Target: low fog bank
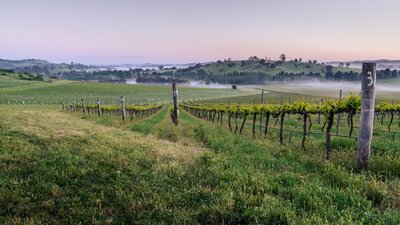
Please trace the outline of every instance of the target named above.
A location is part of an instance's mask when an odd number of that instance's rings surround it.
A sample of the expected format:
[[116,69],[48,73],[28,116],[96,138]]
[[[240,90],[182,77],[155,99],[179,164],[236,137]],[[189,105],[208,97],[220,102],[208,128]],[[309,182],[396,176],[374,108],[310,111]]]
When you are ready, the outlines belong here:
[[[190,87],[197,88],[207,88],[226,89],[232,89],[232,85],[230,84],[209,83],[208,83],[201,81],[195,81],[194,80],[184,83],[178,83],[178,86]],[[154,82],[146,83],[139,83],[135,80],[137,79],[128,79],[127,81],[126,79],[126,84],[132,84],[151,85],[171,85],[171,83],[152,83]],[[248,85],[243,85],[240,87],[246,86]]]
[[[287,84],[285,85],[293,86],[314,88],[323,89],[338,90],[342,89],[344,91],[360,91],[361,89],[361,82],[357,81],[358,82],[331,82],[317,81],[313,81],[311,82],[304,82]],[[400,92],[400,83],[392,83],[394,84],[386,83],[379,83],[379,80],[376,86],[376,91],[389,92]]]
[[186,83],[186,86],[192,87],[205,88],[214,88],[227,89],[231,89],[233,85],[229,84],[211,83],[207,83],[199,81],[193,81],[193,80],[188,83]]
[[333,89],[337,90],[341,89],[346,90],[360,90],[361,86],[361,83],[359,82],[330,82],[316,81],[313,81],[309,82],[302,82],[290,83],[284,84],[290,86],[307,88],[307,87],[311,88]]
[[[340,89],[342,89],[344,95],[348,95],[350,93],[359,93],[361,90],[361,81],[348,82],[344,81],[339,82],[327,81],[301,81],[303,82],[272,83],[268,83],[262,86],[257,87],[273,91],[292,93],[303,94],[317,95],[330,96],[339,96]],[[378,82],[376,85],[377,96],[388,98],[396,98],[400,97],[400,81],[394,81],[391,83],[386,82],[380,83]]]

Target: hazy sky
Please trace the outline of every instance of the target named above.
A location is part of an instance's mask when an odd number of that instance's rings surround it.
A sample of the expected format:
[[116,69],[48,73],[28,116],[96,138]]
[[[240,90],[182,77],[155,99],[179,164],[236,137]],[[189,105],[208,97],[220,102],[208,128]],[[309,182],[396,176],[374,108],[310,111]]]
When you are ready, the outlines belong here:
[[277,58],[283,52],[290,58],[317,59],[321,61],[363,59],[378,59],[383,58],[400,59],[400,0],[392,0],[273,0],[145,0],[141,1],[133,0],[0,0],[0,58],[20,59],[25,58],[40,58],[58,62],[79,62],[96,64],[107,63],[141,63],[145,62],[164,63],[202,62],[226,58],[243,59],[252,56]]

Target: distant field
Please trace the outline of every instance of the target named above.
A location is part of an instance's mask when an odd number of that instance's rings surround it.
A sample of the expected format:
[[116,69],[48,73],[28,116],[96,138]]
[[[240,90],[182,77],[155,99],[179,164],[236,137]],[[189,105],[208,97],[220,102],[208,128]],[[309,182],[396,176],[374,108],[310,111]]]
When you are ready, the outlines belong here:
[[[105,83],[76,82],[63,80],[57,80],[52,83],[19,80],[0,76],[0,103],[21,104],[50,104],[61,104],[61,102],[76,101],[83,99],[92,102],[99,99],[103,102],[108,103],[118,100],[121,95],[124,95],[128,102],[135,103],[170,102],[172,95],[172,88],[168,85],[163,86],[159,85],[133,85]],[[246,89],[237,90],[229,89],[211,89],[183,87],[179,87],[179,95],[181,100],[196,99],[202,99],[227,96],[244,95],[254,93],[254,90]]]
[[[343,96],[349,95],[351,93],[359,93],[361,88],[361,84],[359,81],[349,82],[315,82],[312,81],[308,82],[282,83],[273,83],[262,85],[255,86],[255,88],[272,91],[302,95],[324,96],[327,97],[339,97],[340,89],[343,89]],[[381,100],[400,100],[400,79],[392,79],[378,80],[377,85],[377,98]]]

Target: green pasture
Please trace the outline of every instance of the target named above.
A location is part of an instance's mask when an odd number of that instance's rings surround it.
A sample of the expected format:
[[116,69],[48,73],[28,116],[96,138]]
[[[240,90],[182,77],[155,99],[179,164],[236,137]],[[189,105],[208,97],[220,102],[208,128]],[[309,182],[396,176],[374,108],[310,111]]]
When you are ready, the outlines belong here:
[[[7,104],[57,104],[66,103],[74,101],[79,102],[83,99],[87,102],[94,102],[99,98],[103,104],[110,104],[117,103],[122,94],[129,104],[141,104],[159,102],[169,103],[172,98],[172,88],[168,85],[143,85],[121,84],[108,83],[88,82],[80,82],[61,80],[52,80],[53,83],[33,81],[24,81],[5,76],[0,76],[0,103]],[[232,90],[234,89],[213,89],[182,87],[178,86],[180,100],[199,99],[205,99],[218,97],[244,95],[255,93],[254,90],[248,89]]]

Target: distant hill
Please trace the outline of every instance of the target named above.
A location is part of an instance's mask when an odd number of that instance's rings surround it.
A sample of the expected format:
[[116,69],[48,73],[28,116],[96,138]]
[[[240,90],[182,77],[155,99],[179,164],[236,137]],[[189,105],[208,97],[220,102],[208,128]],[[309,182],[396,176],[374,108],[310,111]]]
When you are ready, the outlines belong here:
[[260,59],[252,57],[246,60],[227,60],[194,65],[188,68],[178,69],[167,69],[159,73],[160,75],[169,76],[174,75],[177,77],[187,79],[196,79],[211,82],[245,84],[257,84],[268,81],[289,81],[298,80],[321,79],[334,79],[335,74],[339,72],[338,79],[345,79],[349,76],[349,80],[354,80],[358,78],[359,69],[350,68],[327,65],[313,61],[302,62],[298,60],[284,61],[285,62]]
[[[24,81],[41,81],[52,82],[53,79],[45,77],[42,75],[37,75],[31,74],[24,72],[16,72],[10,69],[0,69],[0,81],[5,84],[9,83],[11,81],[21,80]],[[0,87],[3,87],[3,85],[0,85]]]
[[[145,64],[133,66],[133,64],[129,64],[117,66],[89,66],[77,63],[66,64],[64,63],[58,64],[36,59],[16,60],[8,60],[0,59],[0,69],[10,69],[18,72],[74,80],[93,80],[105,82],[124,82],[130,79],[136,79],[146,77],[145,81],[160,80],[169,80],[174,77],[180,80],[198,80],[212,83],[231,84],[258,84],[273,81],[284,81],[289,82],[294,81],[317,80],[359,80],[359,75],[362,61],[321,63],[309,60],[305,62],[298,59],[292,60],[277,61],[261,59],[253,56],[245,60],[228,60],[204,63],[179,65],[169,64]],[[376,60],[378,67],[378,79],[399,77],[399,73],[396,65],[400,65],[400,60]],[[391,68],[391,71],[383,71],[387,68]]]
[[0,68],[5,69],[13,69],[26,67],[39,66],[45,66],[50,64],[52,64],[44,60],[36,59],[32,59],[16,60],[12,60],[0,59]]
[[[327,65],[316,62],[311,62],[287,61],[284,62],[276,61],[259,59],[257,60],[247,60],[225,61],[220,61],[208,63],[195,67],[190,67],[195,70],[199,70],[204,69],[207,73],[221,74],[237,72],[261,72],[272,76],[278,74],[282,72],[287,73],[325,73]],[[340,71],[349,71],[354,70],[350,68],[340,67],[335,66],[333,69],[333,72]]]
[[95,67],[81,64],[77,63],[65,64],[67,63],[56,64],[58,63],[52,63],[44,60],[36,59],[11,60],[4,59],[0,59],[0,69],[8,69],[13,70],[19,72],[25,72],[34,74],[38,75],[53,76],[61,75],[64,72],[75,70],[80,71],[93,69]]

